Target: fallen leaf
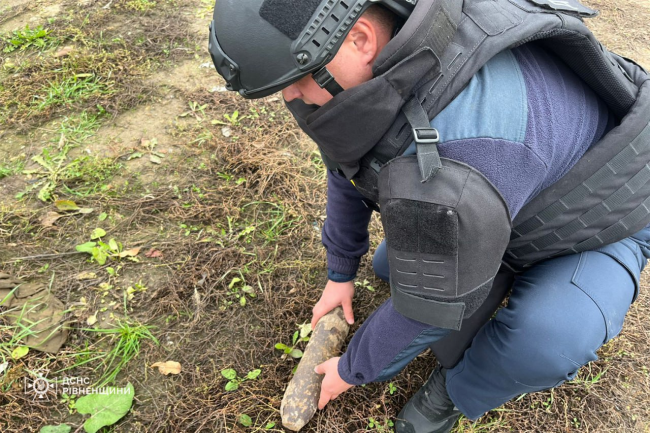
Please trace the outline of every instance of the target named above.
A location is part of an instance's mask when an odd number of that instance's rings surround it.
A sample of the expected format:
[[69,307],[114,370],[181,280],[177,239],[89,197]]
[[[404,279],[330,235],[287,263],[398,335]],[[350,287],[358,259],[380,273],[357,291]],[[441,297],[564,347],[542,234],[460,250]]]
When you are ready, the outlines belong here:
[[87,322],[87,324],[92,326],[94,324],[97,322],[97,313],[94,314],[88,317]]
[[60,212],[61,211],[68,211],[79,210],[79,209],[78,205],[74,202],[70,200],[58,200],[54,202],[54,204]]
[[145,253],[145,256],[149,258],[159,258],[163,256],[163,253],[159,250],[152,248],[150,250]]
[[161,164],[162,162],[161,158],[158,156],[151,154],[150,157],[150,161],[155,164]]
[[97,277],[96,273],[85,271],[87,272],[82,272],[76,276],[76,280],[96,279]]
[[60,218],[64,216],[64,215],[58,213],[53,211],[48,211],[41,219],[41,224],[46,227],[52,227],[56,221]]
[[0,366],[0,374],[4,372],[7,368],[9,364],[9,363],[5,361],[6,362],[1,363]]
[[173,361],[167,361],[165,362],[157,362],[151,365],[152,369],[153,368],[157,367],[160,373],[165,375],[172,374],[179,374],[181,371],[181,364],[177,362]]
[[59,50],[53,55],[55,58],[62,57],[69,55],[74,49],[74,47],[72,46],[65,46]]
[[221,130],[223,136],[226,137],[230,137],[232,133],[232,132],[231,128],[227,127],[223,127]]
[[118,253],[118,257],[122,258],[132,256],[130,257],[137,256],[141,248],[137,247],[138,248],[134,248],[122,251],[123,252]]
[[144,155],[140,152],[135,152],[133,153],[127,157],[127,160],[131,160],[136,158],[140,158]]
[[78,213],[81,214],[89,214],[93,212],[95,210],[92,208],[80,208],[79,210],[78,208]]

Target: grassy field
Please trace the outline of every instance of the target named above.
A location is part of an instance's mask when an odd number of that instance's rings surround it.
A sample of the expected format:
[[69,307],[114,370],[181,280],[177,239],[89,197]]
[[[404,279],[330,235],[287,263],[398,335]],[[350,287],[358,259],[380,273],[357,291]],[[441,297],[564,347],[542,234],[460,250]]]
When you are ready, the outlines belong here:
[[[47,285],[67,307],[68,341],[56,355],[30,350],[26,355],[16,352],[27,329],[10,325],[0,305],[0,432],[37,432],[44,426],[65,423],[79,432],[86,417],[76,408],[76,399],[54,394],[45,402],[23,392],[23,381],[45,368],[50,375],[88,377],[95,384],[134,385],[135,397],[128,415],[101,432],[282,432],[279,411],[282,394],[297,360],[275,348],[278,343],[303,350],[305,342],[293,342],[293,335],[308,319],[326,281],[325,255],[319,239],[325,213],[325,169],[314,144],[295,126],[279,95],[246,102],[226,91],[207,54],[207,30],[213,2],[204,0],[2,0],[0,8],[0,271]],[[599,351],[600,360],[581,370],[576,379],[553,391],[524,395],[474,422],[462,420],[456,432],[650,432],[649,274],[643,274],[643,290],[627,318],[622,334]],[[389,432],[395,415],[433,369],[432,355],[424,353],[391,382],[355,388],[320,411],[303,432]],[[601,16],[589,23],[609,48],[650,67],[649,6],[646,0],[591,0],[586,3],[601,10]],[[369,257],[363,259],[355,302],[356,328],[388,295],[388,286],[374,277]],[[181,363],[182,373],[164,376],[151,365],[170,360]],[[376,218],[372,223],[371,250],[382,239],[381,226]],[[75,246],[95,241],[95,249],[79,253]]]

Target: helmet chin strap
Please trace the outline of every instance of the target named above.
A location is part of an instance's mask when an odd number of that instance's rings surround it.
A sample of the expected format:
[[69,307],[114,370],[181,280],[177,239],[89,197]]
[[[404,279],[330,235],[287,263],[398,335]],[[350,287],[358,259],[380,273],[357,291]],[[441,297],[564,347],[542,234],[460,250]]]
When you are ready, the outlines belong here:
[[313,78],[320,87],[326,90],[333,96],[335,96],[339,93],[343,92],[344,90],[336,81],[329,71],[324,66],[312,74]]

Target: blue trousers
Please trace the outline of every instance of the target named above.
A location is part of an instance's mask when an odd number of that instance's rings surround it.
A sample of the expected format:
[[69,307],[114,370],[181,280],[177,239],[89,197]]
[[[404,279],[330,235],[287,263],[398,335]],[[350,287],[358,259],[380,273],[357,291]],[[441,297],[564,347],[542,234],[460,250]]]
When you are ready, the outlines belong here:
[[[646,228],[633,236],[596,250],[547,260],[516,276],[507,306],[499,310],[494,318],[481,327],[461,359],[447,374],[447,390],[454,404],[470,419],[475,419],[519,395],[555,387],[575,377],[580,367],[598,358],[595,351],[621,331],[626,313],[638,295],[640,274],[650,256],[650,228]],[[378,248],[373,259],[375,273],[388,282],[389,269],[384,241]]]

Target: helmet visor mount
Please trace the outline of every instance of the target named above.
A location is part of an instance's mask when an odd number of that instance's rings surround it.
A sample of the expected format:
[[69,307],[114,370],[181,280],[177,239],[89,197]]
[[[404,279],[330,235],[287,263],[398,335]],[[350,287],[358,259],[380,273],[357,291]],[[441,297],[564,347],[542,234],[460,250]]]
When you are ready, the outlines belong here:
[[[381,4],[402,17],[409,15],[416,0],[349,0],[323,1],[313,14],[311,19],[296,39],[290,42],[290,48],[287,44],[284,53],[290,56],[281,67],[274,57],[264,59],[263,55],[257,56],[239,56],[242,66],[237,63],[237,54],[241,54],[239,48],[235,53],[231,47],[228,55],[219,40],[217,30],[222,32],[222,36],[230,36],[227,29],[223,29],[224,23],[217,29],[218,7],[221,0],[217,0],[214,17],[210,25],[209,40],[209,51],[216,69],[225,80],[227,89],[239,92],[243,97],[251,99],[265,97],[281,90],[311,73],[317,72],[330,62],[342,44],[350,29],[365,10],[373,4]],[[271,64],[275,73],[262,76],[265,66]],[[262,63],[251,68],[251,59]]]

